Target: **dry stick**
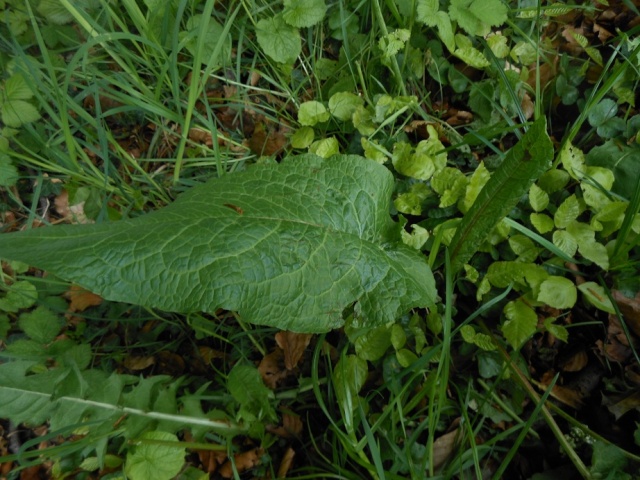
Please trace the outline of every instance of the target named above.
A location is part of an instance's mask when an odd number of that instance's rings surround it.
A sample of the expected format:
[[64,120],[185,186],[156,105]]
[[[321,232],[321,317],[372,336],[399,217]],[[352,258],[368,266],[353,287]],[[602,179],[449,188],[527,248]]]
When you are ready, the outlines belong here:
[[[591,479],[592,477],[589,470],[569,443],[547,407],[543,405],[541,410],[546,422],[551,429],[564,451],[582,476],[586,479]],[[492,332],[486,326],[481,320],[479,324],[484,331],[491,336],[499,352],[510,368],[527,392],[531,399],[538,403],[540,402],[540,397],[527,378],[511,359],[510,355],[507,352],[495,338]]]

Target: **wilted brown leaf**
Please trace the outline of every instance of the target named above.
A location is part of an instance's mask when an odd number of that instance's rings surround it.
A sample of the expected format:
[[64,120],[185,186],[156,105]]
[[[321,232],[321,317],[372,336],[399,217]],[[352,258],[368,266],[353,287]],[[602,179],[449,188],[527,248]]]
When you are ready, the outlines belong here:
[[[234,459],[236,468],[239,473],[242,473],[254,467],[259,464],[264,451],[262,448],[254,448],[254,449],[235,455]],[[234,474],[231,462],[228,460],[223,464],[218,473],[224,478],[232,478]]]
[[249,138],[247,143],[249,148],[254,154],[267,156],[279,154],[287,144],[287,138],[281,128],[265,127],[264,123],[256,123],[253,135]]
[[285,478],[287,474],[291,467],[295,454],[294,448],[289,447],[285,453],[279,466],[277,474],[278,478]]
[[274,351],[264,357],[259,364],[258,369],[266,386],[271,389],[275,389],[278,383],[288,376],[289,372],[284,367],[283,361],[284,357],[283,351],[277,347]]
[[284,438],[299,437],[302,432],[303,428],[303,423],[299,416],[294,414],[288,413],[284,413],[282,417],[282,425],[275,427],[267,427],[268,431],[273,434]]
[[587,365],[588,359],[588,354],[583,350],[579,350],[581,351],[576,352],[569,357],[565,359],[560,363],[560,367],[562,371],[569,372],[576,372],[581,370]]
[[127,356],[123,362],[123,366],[129,370],[134,371],[144,370],[154,364],[155,364],[156,360],[154,356]]
[[457,428],[449,432],[444,434],[436,439],[433,444],[433,464],[436,469],[443,465],[453,453],[456,446],[459,441],[458,434],[459,436],[459,429]]
[[301,358],[312,337],[312,334],[303,334],[286,331],[280,331],[275,336],[276,343],[283,350],[285,366],[288,370],[293,370],[297,365]]
[[603,403],[614,416],[617,420],[626,413],[634,409],[640,410],[640,392],[635,392],[628,395],[611,395],[609,396],[603,395]]
[[67,190],[63,190],[54,200],[54,206],[57,212],[66,222],[74,224],[82,224],[93,223],[95,222],[87,217],[84,211],[85,202],[84,201],[71,205],[69,202],[69,195]]
[[103,301],[102,297],[86,290],[76,285],[72,285],[70,289],[64,294],[65,298],[69,300],[68,312],[73,313],[84,312],[87,308],[100,305]]
[[635,298],[630,298],[626,296],[619,290],[612,290],[612,295],[618,306],[623,316],[626,323],[630,330],[640,337],[640,291],[636,294]]

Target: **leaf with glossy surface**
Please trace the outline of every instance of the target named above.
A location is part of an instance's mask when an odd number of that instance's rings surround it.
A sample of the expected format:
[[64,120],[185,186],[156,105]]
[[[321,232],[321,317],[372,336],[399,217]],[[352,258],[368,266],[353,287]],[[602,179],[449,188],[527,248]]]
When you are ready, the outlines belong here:
[[135,219],[103,224],[51,227],[0,236],[0,256],[22,261],[56,274],[108,299],[179,312],[214,312],[220,308],[239,312],[246,321],[299,332],[321,332],[343,326],[342,310],[355,301],[359,321],[370,326],[386,324],[413,307],[431,306],[436,296],[435,283],[424,256],[402,244],[398,228],[389,215],[394,182],[392,174],[384,166],[358,156],[337,156],[324,160],[314,155],[301,155],[274,165],[260,165],[193,188],[168,207]]
[[486,238],[487,234],[505,217],[540,175],[550,168],[553,155],[552,143],[546,131],[546,119],[541,116],[529,129],[523,137],[507,154],[504,160],[488,181],[469,210],[463,218],[451,243],[451,264],[454,272],[459,270],[474,254]]

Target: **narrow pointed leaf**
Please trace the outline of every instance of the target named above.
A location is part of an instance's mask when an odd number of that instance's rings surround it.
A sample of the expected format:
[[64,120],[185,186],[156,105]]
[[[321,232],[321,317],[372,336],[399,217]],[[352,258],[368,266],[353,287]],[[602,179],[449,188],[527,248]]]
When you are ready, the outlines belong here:
[[394,183],[390,172],[376,162],[355,156],[337,156],[324,160],[314,154],[290,158],[279,165],[263,165],[210,181],[189,191],[168,207],[135,219],[95,225],[78,225],[42,228],[24,232],[0,235],[0,257],[24,262],[56,274],[108,299],[179,312],[214,312],[220,308],[239,312],[246,321],[301,332],[322,332],[343,325],[342,310],[354,302],[359,320],[368,325],[385,324],[413,307],[424,307],[432,304],[436,295],[433,277],[423,255],[401,243],[398,226],[388,217]]
[[546,131],[546,120],[543,116],[535,122],[519,142],[508,152],[499,168],[494,172],[461,222],[451,243],[451,264],[454,272],[462,268],[470,259],[484,241],[489,233],[511,210],[539,176],[551,167],[553,149],[551,141]]

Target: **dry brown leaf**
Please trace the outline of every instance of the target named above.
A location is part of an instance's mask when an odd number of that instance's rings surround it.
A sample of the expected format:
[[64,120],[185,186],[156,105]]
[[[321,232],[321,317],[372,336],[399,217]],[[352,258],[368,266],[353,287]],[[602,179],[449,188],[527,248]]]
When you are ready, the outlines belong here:
[[303,429],[303,425],[302,421],[299,416],[294,414],[288,413],[284,413],[282,417],[283,421],[282,425],[277,427],[267,427],[267,430],[271,433],[280,437],[285,438],[299,437],[301,434]]
[[188,138],[194,142],[205,145],[209,147],[213,146],[213,137],[212,132],[199,127],[193,127],[189,129]]
[[173,352],[168,351],[164,351],[161,351],[156,354],[156,362],[158,373],[167,374],[172,375],[176,377],[182,375],[186,368],[185,360],[179,355]]
[[603,405],[614,415],[617,420],[626,413],[634,409],[640,410],[640,392],[634,392],[629,395],[615,395],[607,396],[603,395]]
[[301,358],[306,348],[310,343],[312,336],[311,334],[303,334],[286,331],[280,331],[275,336],[276,344],[283,350],[285,366],[288,370],[293,370],[297,365]]
[[156,361],[154,356],[127,356],[123,362],[123,366],[129,370],[136,371],[143,370],[153,365]]
[[450,432],[444,434],[435,440],[433,444],[433,465],[436,469],[443,465],[452,454],[459,440],[458,437],[459,431],[458,427]]
[[640,336],[640,291],[636,294],[635,298],[630,298],[626,296],[619,290],[612,290],[612,295],[618,306],[623,316],[627,326],[637,335]]
[[277,478],[285,478],[288,472],[291,468],[292,464],[295,454],[294,448],[289,447],[285,453],[279,466],[277,474]]
[[87,308],[100,305],[103,301],[102,297],[86,290],[76,285],[72,285],[70,289],[63,296],[70,301],[68,311],[72,313],[82,312],[86,310]]
[[73,224],[82,224],[93,223],[95,222],[87,217],[84,211],[85,201],[76,204],[70,205],[69,200],[69,196],[67,190],[63,190],[54,200],[54,206],[58,214],[66,221]]
[[587,365],[588,359],[588,355],[584,350],[580,350],[572,355],[561,363],[561,370],[568,372],[576,372],[581,370]]
[[205,363],[209,364],[215,359],[221,359],[225,358],[225,353],[214,349],[207,346],[199,346],[198,349],[200,355]]
[[[254,448],[254,449],[238,454],[234,456],[235,464],[236,468],[239,473],[242,473],[254,467],[259,464],[261,458],[264,453],[264,449],[260,448]],[[234,474],[231,462],[229,460],[223,464],[218,473],[224,478],[232,478]]]
[[287,144],[287,138],[281,129],[277,129],[272,127],[267,127],[262,123],[257,123],[252,135],[248,140],[248,146],[254,154],[266,156],[275,155],[281,152]]
[[259,364],[258,369],[265,384],[268,388],[275,389],[280,381],[288,376],[289,372],[284,368],[283,361],[284,356],[283,352],[280,348],[276,348],[274,351],[264,357]]
[[528,93],[525,93],[521,102],[521,107],[525,117],[527,120],[531,118],[532,118],[535,109],[534,104],[531,98]]

